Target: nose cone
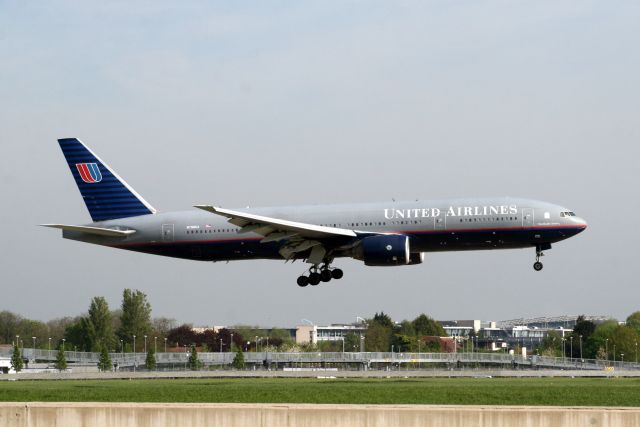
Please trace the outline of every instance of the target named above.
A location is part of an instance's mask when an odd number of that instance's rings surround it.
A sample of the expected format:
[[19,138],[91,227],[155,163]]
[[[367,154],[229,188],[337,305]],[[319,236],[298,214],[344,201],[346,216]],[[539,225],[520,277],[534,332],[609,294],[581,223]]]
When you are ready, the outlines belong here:
[[586,220],[580,217],[573,217],[572,219],[574,220],[579,231],[577,232],[581,232],[584,231],[587,227],[588,226]]

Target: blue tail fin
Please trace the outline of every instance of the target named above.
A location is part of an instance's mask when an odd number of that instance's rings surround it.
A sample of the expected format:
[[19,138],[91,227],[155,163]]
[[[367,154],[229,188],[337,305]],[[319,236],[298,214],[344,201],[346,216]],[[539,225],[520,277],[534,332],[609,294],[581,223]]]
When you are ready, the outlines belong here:
[[155,209],[138,194],[78,139],[74,138],[58,139],[58,141],[82,196],[94,222],[112,219],[123,218],[155,213]]

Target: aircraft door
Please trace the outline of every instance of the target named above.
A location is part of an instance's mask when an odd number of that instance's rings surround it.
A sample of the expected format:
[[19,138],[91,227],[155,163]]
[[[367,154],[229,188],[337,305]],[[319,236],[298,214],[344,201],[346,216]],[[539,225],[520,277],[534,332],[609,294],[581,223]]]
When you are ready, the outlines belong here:
[[434,229],[437,230],[442,230],[446,229],[446,211],[440,211],[440,213],[438,216],[434,216]]
[[165,242],[173,242],[174,240],[174,224],[163,224],[162,227],[162,240]]
[[522,211],[522,215],[523,227],[532,227],[534,224],[534,212],[533,208],[523,208]]

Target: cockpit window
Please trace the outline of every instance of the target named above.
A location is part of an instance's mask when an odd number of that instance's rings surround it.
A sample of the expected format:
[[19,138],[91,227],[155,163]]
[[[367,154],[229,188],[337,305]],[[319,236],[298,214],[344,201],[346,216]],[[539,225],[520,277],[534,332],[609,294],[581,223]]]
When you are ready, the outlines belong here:
[[576,216],[574,212],[570,211],[564,211],[560,213],[561,218],[562,217],[565,217]]

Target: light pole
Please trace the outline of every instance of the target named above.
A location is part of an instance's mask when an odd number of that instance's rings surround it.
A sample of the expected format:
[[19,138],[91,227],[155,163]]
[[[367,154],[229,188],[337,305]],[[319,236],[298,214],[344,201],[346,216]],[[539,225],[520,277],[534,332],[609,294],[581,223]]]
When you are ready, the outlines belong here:
[[343,335],[342,340],[342,353],[346,352],[345,351],[345,340]]
[[33,348],[35,352],[36,342],[36,337],[34,336],[32,337],[33,341]]
[[63,338],[62,341],[63,342],[62,349],[63,353],[65,350],[65,346],[66,338]]
[[606,338],[605,341],[605,349],[607,361],[609,360],[608,349],[608,340],[610,339]]
[[136,335],[133,335],[133,344],[134,368],[134,373],[136,370],[137,365],[136,354]]
[[124,350],[123,341],[122,339],[120,340],[121,344],[121,354],[124,354]]
[[233,335],[235,334],[231,333],[230,336],[230,342],[229,351],[233,351]]
[[582,348],[582,335],[579,335],[580,349],[580,356],[581,362],[583,357]]
[[573,335],[571,335],[570,338],[570,361],[573,357],[572,344],[573,339]]
[[621,353],[621,356],[622,368],[624,368],[624,353]]
[[146,355],[147,351],[147,335],[144,335],[144,352]]
[[255,336],[255,338],[256,354],[258,351],[258,336]]
[[51,349],[51,337],[49,337],[48,340],[48,350],[50,353]]
[[165,336],[164,341],[164,351],[166,354],[167,350],[167,339]]

